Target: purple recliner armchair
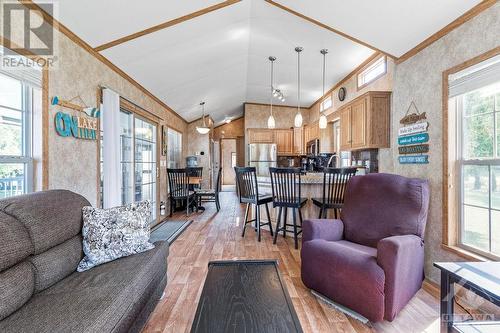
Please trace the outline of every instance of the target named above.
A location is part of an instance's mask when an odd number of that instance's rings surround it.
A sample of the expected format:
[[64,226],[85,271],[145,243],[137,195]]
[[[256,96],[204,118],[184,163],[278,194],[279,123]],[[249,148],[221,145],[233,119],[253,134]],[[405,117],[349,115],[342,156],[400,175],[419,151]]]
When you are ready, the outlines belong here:
[[424,245],[423,238],[429,203],[429,189],[428,180],[412,179],[390,174],[371,174],[364,176],[355,176],[348,183],[345,195],[345,201],[340,220],[324,219],[305,220],[303,224],[303,234],[301,254],[302,263],[301,268],[302,281],[307,287],[361,314],[371,321],[392,320],[421,287],[424,276]]

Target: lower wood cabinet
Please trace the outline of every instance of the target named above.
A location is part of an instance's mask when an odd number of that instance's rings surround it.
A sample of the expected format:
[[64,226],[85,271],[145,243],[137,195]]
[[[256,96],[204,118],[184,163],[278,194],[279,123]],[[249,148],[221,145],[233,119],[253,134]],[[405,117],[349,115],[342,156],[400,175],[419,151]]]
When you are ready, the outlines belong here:
[[367,92],[341,108],[339,111],[340,117],[340,150],[354,150],[374,148],[390,148],[390,140],[389,136],[390,130],[390,98],[391,92]]

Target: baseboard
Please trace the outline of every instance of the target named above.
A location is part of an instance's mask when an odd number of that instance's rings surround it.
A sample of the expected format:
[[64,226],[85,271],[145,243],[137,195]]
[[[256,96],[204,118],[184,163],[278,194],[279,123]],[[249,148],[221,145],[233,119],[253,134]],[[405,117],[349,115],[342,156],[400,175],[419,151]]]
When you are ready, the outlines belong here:
[[440,288],[437,283],[434,282],[426,278],[423,282],[422,285],[422,289],[423,289],[434,297],[438,299],[439,301],[440,297]]

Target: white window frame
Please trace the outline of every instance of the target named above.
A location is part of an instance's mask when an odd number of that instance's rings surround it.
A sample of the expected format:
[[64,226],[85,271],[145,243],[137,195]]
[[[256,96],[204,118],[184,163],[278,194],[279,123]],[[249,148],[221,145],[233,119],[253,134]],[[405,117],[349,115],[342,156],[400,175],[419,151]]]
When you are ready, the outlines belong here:
[[170,149],[169,149],[171,144],[169,141],[169,134],[170,132],[174,132],[178,137],[179,138],[180,158],[182,160],[178,161],[179,165],[183,164],[182,163],[183,147],[183,136],[182,132],[170,127],[167,127],[167,168],[170,161]]
[[24,177],[24,194],[33,192],[34,174],[33,170],[32,139],[32,127],[33,105],[33,87],[41,88],[32,83],[22,80],[0,70],[0,75],[6,76],[12,79],[19,81],[21,84],[22,104],[20,109],[13,108],[8,106],[0,105],[2,108],[11,110],[22,113],[23,120],[22,121],[23,130],[22,141],[23,139],[22,148],[22,155],[18,156],[12,155],[0,155],[0,164],[25,164]]
[[[495,110],[496,104],[494,100],[494,111],[487,113],[481,113],[480,116],[490,115],[493,114],[493,158],[474,158],[468,159],[464,158],[463,150],[464,142],[463,99],[464,93],[453,98],[451,105],[455,108],[456,128],[456,158],[458,178],[457,194],[458,202],[457,208],[458,224],[458,230],[457,245],[466,250],[494,260],[499,260],[500,256],[492,253],[492,210],[498,211],[492,208],[491,189],[491,166],[500,166],[500,158],[498,152],[497,131],[496,127],[497,121],[500,121],[500,110]],[[489,253],[483,250],[464,243],[464,234],[465,230],[464,209],[464,205],[484,209],[488,209],[489,213],[489,226],[488,235]],[[469,165],[478,166],[488,166],[489,201],[487,207],[476,206],[471,204],[465,204],[464,200],[465,196],[464,189],[464,176],[463,171],[464,167]]]
[[[385,56],[381,56],[373,61],[369,64],[357,74],[357,86],[358,90],[359,90],[365,87],[378,79],[383,76],[387,73],[387,57]],[[379,66],[382,65],[383,63],[384,68],[383,72],[382,72],[374,77],[368,81],[365,81],[365,77]]]
[[333,106],[333,101],[331,95],[327,97],[320,103],[320,112],[322,112],[329,109]]

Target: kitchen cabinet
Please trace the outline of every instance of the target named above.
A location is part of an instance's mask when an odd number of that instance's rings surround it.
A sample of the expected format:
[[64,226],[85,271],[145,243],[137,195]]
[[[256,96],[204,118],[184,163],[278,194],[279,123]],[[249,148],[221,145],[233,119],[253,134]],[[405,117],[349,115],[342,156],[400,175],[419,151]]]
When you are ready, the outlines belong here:
[[308,142],[315,139],[319,139],[319,123],[317,122],[315,122],[304,126],[304,146]]
[[367,92],[341,108],[339,111],[340,117],[340,146],[341,150],[355,150],[375,148],[390,148],[390,142],[389,138],[390,128],[390,98],[391,92]]
[[277,153],[280,155],[284,155],[288,154],[289,155],[294,153],[294,133],[293,129],[275,129],[274,132],[274,140],[277,146]]
[[251,143],[274,143],[274,132],[273,130],[265,129],[248,129],[247,132],[249,137],[248,138],[248,142]]
[[294,128],[293,131],[293,141],[294,139],[293,152],[295,154],[299,154],[299,155],[304,153],[304,132],[303,127],[298,127],[300,128]]

